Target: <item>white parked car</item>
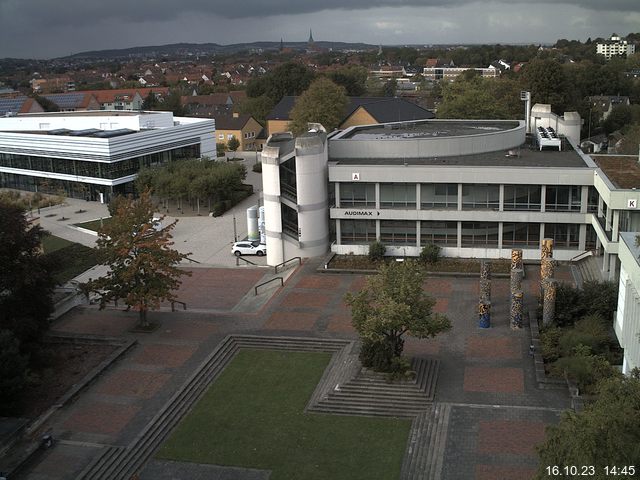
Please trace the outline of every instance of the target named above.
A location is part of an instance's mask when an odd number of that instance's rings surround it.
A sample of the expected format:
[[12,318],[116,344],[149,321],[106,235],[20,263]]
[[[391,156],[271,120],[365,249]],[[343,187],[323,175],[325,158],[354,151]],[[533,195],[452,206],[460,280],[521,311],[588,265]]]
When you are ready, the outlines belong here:
[[237,256],[246,255],[256,255],[261,256],[266,255],[266,245],[256,242],[244,241],[233,243],[232,249],[232,253]]

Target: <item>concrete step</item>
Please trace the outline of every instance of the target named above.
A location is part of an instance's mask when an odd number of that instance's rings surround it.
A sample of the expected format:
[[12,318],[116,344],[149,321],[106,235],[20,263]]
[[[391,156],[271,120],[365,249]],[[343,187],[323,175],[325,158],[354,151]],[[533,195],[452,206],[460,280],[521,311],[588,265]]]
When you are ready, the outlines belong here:
[[376,396],[381,397],[396,397],[406,399],[419,399],[429,401],[428,397],[423,392],[416,389],[406,389],[380,386],[368,386],[364,387],[350,382],[349,383],[341,385],[338,390],[333,390],[330,394],[336,394],[340,393],[344,394]]
[[94,478],[99,478],[104,475],[105,470],[108,470],[110,466],[118,461],[118,457],[122,455],[125,451],[125,447],[109,446],[103,449],[102,453],[98,456],[78,475],[77,480],[90,480]]
[[391,410],[398,409],[423,410],[431,405],[429,401],[405,400],[394,398],[388,398],[388,399],[372,397],[359,397],[349,396],[331,395],[326,399],[319,401],[319,405],[333,404],[343,406],[352,406],[356,407],[361,406],[371,406],[389,408],[392,414],[394,412]]
[[422,444],[426,442],[432,425],[430,421],[431,415],[431,410],[420,413],[414,419],[411,428],[403,461],[400,478],[402,480],[409,479],[412,472],[419,468],[418,464],[419,460],[418,450]]
[[366,407],[362,406],[355,407],[351,406],[347,407],[342,407],[338,405],[326,404],[328,405],[319,405],[312,411],[315,413],[339,414],[346,415],[377,416],[399,418],[412,418],[424,411],[417,409],[411,410],[395,410],[394,412],[390,412],[388,408],[380,408],[373,406]]

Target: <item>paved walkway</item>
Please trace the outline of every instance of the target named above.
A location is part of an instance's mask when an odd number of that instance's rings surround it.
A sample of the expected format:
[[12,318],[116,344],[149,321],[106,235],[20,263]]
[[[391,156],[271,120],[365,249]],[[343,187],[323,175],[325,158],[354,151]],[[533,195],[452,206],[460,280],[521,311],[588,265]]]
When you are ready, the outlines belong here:
[[[219,266],[230,267],[235,266],[236,259],[231,253],[231,246],[234,241],[234,217],[238,240],[246,238],[247,230],[246,209],[259,203],[262,187],[262,176],[250,170],[254,160],[244,160],[248,171],[245,183],[253,185],[255,193],[219,217],[199,216],[184,216],[174,217],[167,214],[163,223],[167,224],[177,219],[178,223],[173,231],[173,239],[176,249],[184,253],[191,253],[190,258],[206,266]],[[40,216],[41,227],[55,235],[91,247],[95,246],[96,236],[73,228],[73,225],[109,216],[107,205],[75,199],[66,199],[65,204],[41,209]],[[266,265],[266,257],[250,257],[251,261],[259,265]],[[86,281],[89,276],[84,276],[78,281]],[[92,272],[94,279],[97,272]]]
[[[150,334],[130,333],[137,320],[134,314],[112,309],[78,308],[60,319],[53,327],[57,332],[86,333],[136,338],[138,345],[86,390],[77,401],[56,414],[47,425],[61,441],[30,470],[28,478],[36,480],[73,479],[106,445],[125,446],[136,436],[223,338],[230,333],[305,336],[353,339],[357,337],[350,324],[349,311],[343,301],[344,293],[360,289],[367,278],[361,275],[336,275],[315,273],[317,262],[309,261],[293,273],[283,288],[269,300],[253,304],[247,300],[253,295],[253,285],[266,277],[264,269],[194,269],[194,275],[184,286],[190,290],[188,304],[198,307],[196,312],[152,312],[151,319],[160,322],[161,328]],[[439,446],[444,457],[442,479],[529,479],[536,468],[534,445],[543,439],[545,425],[556,422],[561,409],[569,407],[568,395],[561,391],[537,390],[532,359],[528,354],[529,330],[511,331],[508,325],[508,279],[493,280],[492,329],[477,329],[478,280],[470,278],[431,278],[425,284],[425,289],[437,298],[436,310],[447,314],[455,326],[451,332],[431,340],[407,339],[406,352],[413,355],[439,358],[441,365],[435,401],[451,406],[444,444]],[[531,302],[537,290],[535,268],[528,268],[525,287]],[[157,478],[151,473],[163,468],[154,460],[143,473],[142,478]],[[220,478],[237,478],[234,471],[219,471]],[[241,313],[237,312],[240,305],[248,306]],[[206,469],[198,468],[204,479]]]

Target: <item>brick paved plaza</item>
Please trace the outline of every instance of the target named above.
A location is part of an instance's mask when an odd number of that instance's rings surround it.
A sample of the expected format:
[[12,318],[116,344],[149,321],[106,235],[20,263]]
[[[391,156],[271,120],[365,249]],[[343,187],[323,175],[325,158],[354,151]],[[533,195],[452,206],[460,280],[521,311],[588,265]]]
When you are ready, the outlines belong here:
[[[52,330],[60,333],[89,334],[135,339],[138,343],[84,391],[77,400],[54,415],[47,424],[59,442],[30,469],[27,477],[36,480],[73,479],[99,454],[102,445],[127,447],[225,336],[234,333],[355,339],[356,335],[350,324],[350,312],[344,303],[344,294],[362,288],[367,276],[316,273],[317,262],[308,261],[295,271],[269,301],[248,312],[237,313],[237,307],[253,294],[253,286],[265,278],[266,269],[232,268],[193,268],[193,277],[186,279],[178,297],[189,305],[188,311],[171,312],[167,309],[150,313],[150,319],[161,326],[150,334],[130,332],[137,321],[136,313],[111,308],[101,311],[93,307],[77,308],[55,323]],[[409,355],[440,359],[440,367],[435,402],[452,406],[442,448],[443,461],[442,480],[529,479],[537,466],[534,446],[544,438],[544,426],[558,421],[560,410],[569,407],[568,395],[563,391],[539,390],[535,379],[533,361],[528,352],[530,340],[528,329],[513,332],[508,325],[508,279],[494,279],[492,293],[492,329],[477,329],[478,278],[438,277],[425,281],[425,289],[437,299],[435,311],[446,313],[453,323],[453,330],[431,341],[407,338],[405,352]],[[535,268],[528,268],[524,284],[530,305],[537,290]],[[159,464],[154,460],[141,478],[150,478]],[[259,478],[254,470],[246,478]]]

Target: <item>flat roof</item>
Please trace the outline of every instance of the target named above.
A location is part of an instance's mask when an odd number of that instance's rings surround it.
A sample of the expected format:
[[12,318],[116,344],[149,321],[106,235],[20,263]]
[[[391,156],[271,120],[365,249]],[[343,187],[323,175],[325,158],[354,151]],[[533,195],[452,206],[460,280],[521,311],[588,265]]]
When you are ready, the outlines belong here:
[[539,151],[537,148],[524,145],[519,148],[469,155],[440,157],[410,158],[351,158],[343,159],[330,157],[328,161],[340,165],[405,165],[423,165],[501,167],[515,168],[520,167],[567,168],[591,168],[576,151],[569,147],[562,151],[551,149]]
[[596,163],[602,170],[615,187],[619,189],[627,189],[640,188],[640,165],[638,156],[600,155],[592,155],[591,156]]
[[146,111],[109,110],[83,110],[79,111],[49,112],[26,113],[18,114],[17,117],[62,117],[85,116],[126,116],[155,115],[166,112]]
[[455,120],[451,121],[430,120],[428,121],[417,121],[355,127],[338,138],[342,139],[365,140],[398,140],[422,138],[445,137],[466,136],[484,134],[492,132],[503,132],[520,127],[518,121]]

